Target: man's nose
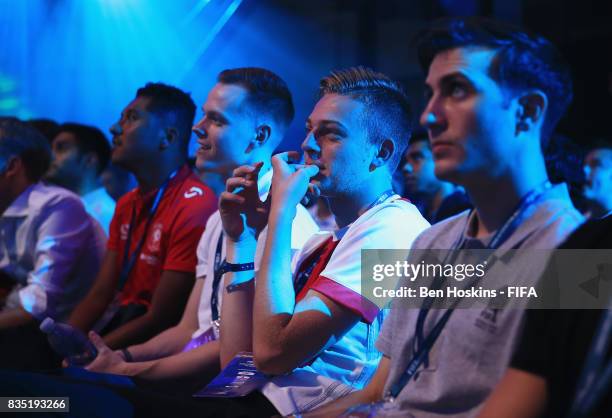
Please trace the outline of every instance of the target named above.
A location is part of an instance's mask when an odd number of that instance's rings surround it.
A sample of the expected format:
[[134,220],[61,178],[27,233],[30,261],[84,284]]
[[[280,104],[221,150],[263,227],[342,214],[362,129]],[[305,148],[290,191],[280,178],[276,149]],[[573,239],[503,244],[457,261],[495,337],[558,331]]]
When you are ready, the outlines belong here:
[[306,137],[302,143],[301,147],[303,151],[307,154],[309,158],[313,159],[317,159],[320,154],[320,148],[317,143],[313,133],[309,132]]
[[114,136],[120,135],[122,132],[122,130],[118,122],[113,123],[109,129],[110,133]]
[[199,138],[205,138],[207,135],[204,124],[204,120],[202,117],[192,128],[192,132]]
[[403,167],[403,171],[407,174],[412,174],[413,172],[413,168],[411,164],[409,163],[405,163]]

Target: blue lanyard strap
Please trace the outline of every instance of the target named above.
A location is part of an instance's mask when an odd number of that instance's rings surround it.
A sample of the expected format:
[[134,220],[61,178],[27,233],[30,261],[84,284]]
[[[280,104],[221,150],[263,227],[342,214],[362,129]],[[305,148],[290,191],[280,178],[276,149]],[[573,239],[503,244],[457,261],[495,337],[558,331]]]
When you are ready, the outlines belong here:
[[[417,348],[416,352],[397,382],[391,387],[388,394],[395,399],[416,373],[421,364],[427,365],[429,353],[460,300],[458,298],[436,324],[425,339],[424,334],[424,327],[426,318],[435,298],[429,297],[424,301],[419,313],[416,324],[415,341]],[[500,247],[516,230],[523,221],[524,215],[531,206],[537,202],[552,185],[549,181],[545,181],[525,195],[520,201],[512,214],[495,234],[485,249],[494,250]],[[458,255],[456,250],[463,246],[463,241],[471,216],[468,216],[464,229],[452,246],[452,250],[448,252],[442,264],[454,264]],[[444,282],[444,278],[435,278],[434,286],[441,287]],[[493,257],[493,250],[486,259],[490,261]],[[493,263],[489,262],[489,268]]]
[[612,379],[612,361],[608,361],[604,366],[604,360],[610,346],[612,333],[612,310],[609,309],[603,312],[594,336],[587,356],[586,361],[578,382],[576,395],[574,399],[569,417],[577,418],[586,416],[604,394]]
[[151,221],[167,188],[169,181],[177,174],[178,169],[171,173],[160,187],[157,192],[152,205],[149,211],[143,234],[134,251],[130,256],[129,251],[134,224],[135,216],[135,201],[132,207],[131,218],[122,263],[122,267],[119,278],[118,290],[121,291],[125,285],[126,282],[145,241]]

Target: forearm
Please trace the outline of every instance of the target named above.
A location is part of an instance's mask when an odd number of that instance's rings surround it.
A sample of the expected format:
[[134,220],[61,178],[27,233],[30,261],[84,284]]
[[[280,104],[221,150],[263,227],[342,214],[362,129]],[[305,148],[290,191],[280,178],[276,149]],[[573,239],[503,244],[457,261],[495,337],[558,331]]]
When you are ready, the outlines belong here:
[[22,308],[18,308],[12,309],[0,312],[0,330],[15,327],[26,325],[30,324],[35,322],[36,320],[33,316]]
[[[246,271],[244,272],[229,272],[224,275],[223,282],[223,301],[220,313],[221,320],[220,333],[220,360],[223,368],[238,353],[242,351],[252,351],[252,326],[254,287],[253,275],[255,271]],[[231,263],[238,264],[253,262],[255,257],[256,240],[248,237],[246,241],[236,243],[226,239],[226,260]],[[227,291],[227,285],[248,282],[239,286],[232,292]]]
[[219,355],[220,345],[218,341],[213,341],[186,352],[182,352],[175,355],[148,362],[140,363],[134,363],[133,370],[137,372],[132,375],[142,379],[149,380],[184,379],[194,379],[207,381],[218,374],[219,370]]
[[123,348],[143,342],[165,329],[171,325],[168,320],[162,320],[156,317],[149,312],[133,320],[128,322],[103,337],[104,341],[110,348],[115,349]]
[[134,345],[128,347],[134,361],[140,362],[157,359],[179,353],[182,349],[189,341],[192,335],[196,330],[189,327],[181,323],[164,331],[143,343]]
[[291,319],[295,308],[295,293],[291,271],[291,226],[293,218],[291,213],[279,210],[271,212],[268,236],[265,245],[261,268],[258,274],[255,295],[253,313],[253,342],[255,352],[267,351],[273,347],[283,352],[283,331]]
[[69,318],[68,323],[69,324],[85,333],[86,333],[93,328],[95,324],[102,316],[112,300],[112,294],[110,298],[101,297],[91,292],[77,306],[73,311]]

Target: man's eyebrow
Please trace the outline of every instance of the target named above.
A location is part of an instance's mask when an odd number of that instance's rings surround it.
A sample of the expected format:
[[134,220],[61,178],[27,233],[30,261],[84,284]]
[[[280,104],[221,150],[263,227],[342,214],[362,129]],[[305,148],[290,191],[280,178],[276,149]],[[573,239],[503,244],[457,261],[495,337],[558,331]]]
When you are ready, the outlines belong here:
[[440,85],[447,85],[453,82],[457,82],[458,81],[467,83],[471,86],[475,87],[475,83],[469,76],[462,72],[458,71],[452,73],[444,75],[439,81]]
[[212,110],[212,109],[208,111],[205,111],[205,115],[211,116],[216,118],[224,122],[228,122],[229,120],[224,114],[216,110]]
[[341,131],[346,132],[346,128],[341,122],[333,120],[321,120],[319,124],[328,128],[332,128],[335,127],[340,129]]
[[[446,84],[452,81],[460,80],[470,82],[468,83],[473,84],[472,80],[464,73],[460,71],[455,71],[444,75],[437,80],[437,84],[440,85]],[[430,90],[434,88],[425,80],[425,89]]]

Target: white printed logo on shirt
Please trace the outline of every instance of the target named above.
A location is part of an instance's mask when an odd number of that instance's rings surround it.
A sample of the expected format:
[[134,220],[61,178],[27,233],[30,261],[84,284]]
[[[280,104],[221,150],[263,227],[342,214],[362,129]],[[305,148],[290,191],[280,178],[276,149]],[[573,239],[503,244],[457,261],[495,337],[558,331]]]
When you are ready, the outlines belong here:
[[163,226],[160,222],[153,224],[151,231],[149,240],[147,248],[151,252],[155,252],[159,251],[162,234],[162,230]]
[[188,199],[198,195],[201,196],[203,195],[203,191],[201,188],[194,186],[190,188],[188,192],[185,192],[184,197]]

